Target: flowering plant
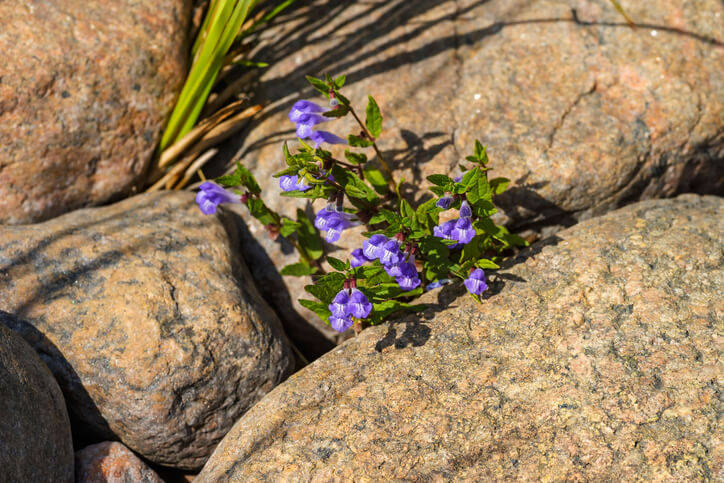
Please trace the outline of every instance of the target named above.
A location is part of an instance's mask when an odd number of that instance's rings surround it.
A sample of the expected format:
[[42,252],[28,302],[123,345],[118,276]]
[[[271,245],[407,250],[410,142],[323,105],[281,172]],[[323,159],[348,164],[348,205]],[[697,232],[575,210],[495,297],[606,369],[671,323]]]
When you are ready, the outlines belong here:
[[[418,311],[424,307],[410,303],[424,290],[439,287],[459,277],[475,300],[488,288],[483,270],[496,269],[506,250],[527,244],[523,239],[496,225],[490,217],[496,212],[492,197],[504,192],[510,181],[504,178],[488,179],[488,157],[484,146],[476,140],[473,154],[465,158],[470,164],[458,178],[437,174],[428,177],[434,196],[414,208],[400,193],[400,186],[375,142],[382,132],[382,117],[378,103],[369,95],[363,123],[349,100],[339,92],[345,83],[345,75],[334,79],[327,75],[324,80],[307,76],[308,81],[329,100],[329,109],[307,100],[296,101],[289,114],[290,121],[295,123],[301,147],[293,155],[286,142],[282,148],[287,168],[276,174],[283,196],[328,200],[326,207],[318,211],[313,223],[300,208],[294,219],[280,215],[269,208],[260,197],[261,189],[251,173],[238,162],[236,173],[202,184],[196,199],[204,213],[213,213],[219,203],[243,203],[271,234],[288,238],[300,255],[299,262],[282,268],[282,275],[312,276],[314,283],[304,289],[317,300],[301,299],[300,304],[313,311],[339,332],[352,327],[359,332],[364,321],[373,325],[400,310]],[[333,270],[328,272],[323,267],[325,248],[316,229],[325,233],[326,242],[337,242],[347,228],[364,224],[366,240],[352,252],[346,261],[326,255],[326,261]],[[317,128],[322,124],[351,114],[361,130],[344,138]],[[322,144],[344,144],[352,148],[372,148],[381,169],[377,169],[363,152],[346,149],[343,160],[334,157],[331,152],[321,148]],[[441,214],[457,209],[457,217],[441,222]]]

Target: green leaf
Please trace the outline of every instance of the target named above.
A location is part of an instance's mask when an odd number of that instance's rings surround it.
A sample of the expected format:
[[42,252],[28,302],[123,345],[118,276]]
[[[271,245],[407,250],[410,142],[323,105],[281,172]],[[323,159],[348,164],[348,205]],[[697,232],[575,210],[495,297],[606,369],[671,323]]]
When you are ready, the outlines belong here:
[[265,68],[269,66],[269,64],[265,62],[259,62],[253,61],[246,59],[241,59],[230,63],[237,65],[244,67]]
[[276,217],[273,214],[264,203],[261,199],[252,198],[247,201],[247,206],[249,210],[251,215],[257,219],[264,225],[275,224],[277,221]]
[[393,313],[401,311],[409,311],[416,312],[424,310],[427,306],[424,304],[413,305],[395,300],[389,300],[379,303],[373,304],[373,309],[371,315],[371,321],[373,325],[380,322]]
[[479,259],[475,264],[478,268],[485,269],[498,269],[500,268],[496,263],[491,260],[487,259]]
[[297,234],[299,241],[300,248],[305,252],[308,257],[314,260],[317,260],[321,258],[323,254],[323,245],[318,233],[312,223],[303,210],[297,208],[297,222],[301,225],[297,230]]
[[492,179],[489,183],[491,187],[493,194],[497,195],[501,194],[505,192],[510,183],[509,179],[501,177]]
[[346,81],[346,75],[341,75],[334,80],[334,84],[337,89],[341,89],[344,85]]
[[313,295],[323,302],[329,304],[335,296],[343,287],[346,277],[343,273],[337,272],[332,272],[318,279],[315,284],[304,286],[305,290]]
[[235,174],[239,176],[242,184],[253,194],[257,195],[261,193],[261,189],[256,180],[250,171],[243,166],[240,162],[237,162],[237,168]]
[[345,150],[345,155],[346,159],[352,163],[357,164],[362,164],[367,162],[367,157],[366,155],[362,153],[358,153],[347,150]]
[[368,104],[366,108],[366,118],[365,123],[370,134],[376,139],[381,134],[382,126],[382,116],[378,105],[372,96],[368,96]]
[[349,268],[347,264],[341,260],[333,257],[327,256],[326,258],[328,263],[336,270],[339,271],[344,271],[348,269]]
[[427,177],[427,180],[434,184],[434,185],[441,186],[445,186],[448,184],[453,183],[453,180],[449,177],[445,175],[438,174],[434,174]]
[[286,217],[282,217],[282,224],[280,230],[280,234],[285,237],[289,237],[293,233],[299,228],[301,227],[301,224],[290,219]]
[[349,134],[348,138],[348,142],[350,146],[355,147],[368,147],[373,145],[373,142],[365,138]]
[[307,81],[316,89],[322,94],[327,95],[330,89],[326,82],[320,79],[310,76],[306,76]]
[[363,169],[364,174],[366,179],[373,187],[376,192],[384,196],[388,191],[388,185],[386,180],[382,172],[378,169],[370,165],[366,165]]
[[425,257],[425,259],[432,262],[441,263],[446,262],[449,258],[449,247],[440,238],[430,235],[420,240],[420,248]]
[[362,199],[374,204],[377,204],[380,200],[379,196],[361,179],[351,171],[335,165],[332,170],[333,175],[337,183],[338,183],[344,187],[345,193],[352,198]]
[[445,190],[441,187],[437,186],[433,186],[429,188],[429,190],[438,196],[441,197],[445,195]]
[[340,118],[346,116],[350,111],[349,107],[340,104],[338,107],[329,111],[323,113],[323,116],[331,118]]
[[236,187],[241,185],[241,177],[237,174],[230,175],[226,175],[218,177],[214,181],[221,186],[226,187]]
[[329,317],[331,313],[328,308],[328,304],[323,303],[321,302],[304,299],[299,299],[299,303],[304,307],[312,311],[323,320],[327,322]]
[[477,160],[480,160],[485,148],[479,140],[475,140],[475,142],[474,153]]
[[315,271],[312,267],[305,262],[299,262],[297,263],[288,265],[282,268],[280,272],[281,275],[292,276],[304,276],[313,274]]

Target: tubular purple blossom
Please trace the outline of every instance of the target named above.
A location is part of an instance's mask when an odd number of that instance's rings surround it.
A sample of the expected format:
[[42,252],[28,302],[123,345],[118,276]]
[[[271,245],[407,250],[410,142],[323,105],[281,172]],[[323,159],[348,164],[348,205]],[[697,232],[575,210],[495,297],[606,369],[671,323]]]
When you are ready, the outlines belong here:
[[241,197],[210,181],[206,181],[199,186],[200,190],[196,196],[196,202],[204,214],[216,214],[217,206],[222,203],[241,203]]
[[366,318],[372,310],[372,305],[364,294],[359,289],[353,288],[349,297],[349,301],[347,305],[350,315],[360,319]]
[[300,100],[295,103],[290,111],[288,116],[290,121],[295,123],[299,121],[300,117],[305,114],[311,114],[324,112],[325,110],[323,107],[311,101],[305,100]]
[[337,293],[331,304],[328,305],[329,310],[331,311],[334,317],[347,317],[349,314],[348,304],[350,299],[348,291],[344,289]]
[[463,244],[469,243],[476,234],[475,230],[472,226],[471,218],[459,218],[455,223],[454,227],[451,233],[452,238],[458,241]]
[[463,282],[469,292],[475,295],[479,295],[489,288],[486,283],[486,278],[484,273],[482,269],[478,268],[471,272],[468,278]]
[[362,248],[357,248],[351,252],[352,259],[351,262],[351,266],[355,268],[361,266],[370,261],[364,254]]
[[306,184],[304,178],[300,178],[296,175],[286,175],[280,177],[280,187],[283,191],[287,192],[292,191],[305,191],[311,188],[312,186]]
[[400,256],[400,247],[399,243],[395,240],[387,240],[381,248],[379,259],[383,265],[394,264],[399,260]]
[[334,144],[347,144],[347,140],[344,139],[332,133],[325,131],[312,131],[308,137],[311,141],[315,143],[315,148],[319,147],[319,145],[323,143]]
[[327,207],[319,211],[315,217],[314,226],[320,230],[327,232],[325,237],[326,241],[331,243],[339,240],[342,231],[359,224],[359,223],[354,215],[343,211],[338,211],[333,204],[328,204]]
[[328,319],[332,328],[339,332],[344,332],[351,327],[353,323],[350,317],[336,317],[332,315]]
[[462,218],[468,218],[472,217],[472,210],[467,200],[463,200],[459,211],[461,219]]
[[449,208],[453,201],[453,197],[448,195],[441,198],[436,202],[436,206],[445,210],[449,209]]
[[379,234],[371,235],[371,238],[363,242],[363,253],[366,258],[371,261],[375,259],[379,259],[382,253],[382,248],[384,244],[388,241],[388,238],[383,235]]

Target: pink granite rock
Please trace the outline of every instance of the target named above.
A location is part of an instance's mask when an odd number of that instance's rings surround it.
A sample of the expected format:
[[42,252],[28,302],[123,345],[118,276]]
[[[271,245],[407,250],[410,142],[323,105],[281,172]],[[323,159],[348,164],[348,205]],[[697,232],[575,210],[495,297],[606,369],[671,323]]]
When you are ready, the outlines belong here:
[[82,206],[106,202],[132,193],[141,184],[162,128],[184,80],[188,53],[187,32],[192,2],[188,0],[160,0],[139,2],[130,0],[50,1],[40,0],[20,1],[4,1],[0,14],[0,51],[3,55],[0,71],[0,223],[18,224],[44,220]]
[[86,447],[75,453],[76,483],[124,483],[128,482],[141,483],[164,483],[161,478],[131,451],[122,444],[117,442],[103,442]]

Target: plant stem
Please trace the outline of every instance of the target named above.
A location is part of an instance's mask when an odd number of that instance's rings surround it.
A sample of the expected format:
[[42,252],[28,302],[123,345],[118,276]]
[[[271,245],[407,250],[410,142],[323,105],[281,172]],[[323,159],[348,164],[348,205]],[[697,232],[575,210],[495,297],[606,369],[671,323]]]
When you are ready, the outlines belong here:
[[389,166],[383,157],[376,143],[375,138],[371,134],[364,123],[363,123],[350,104],[349,109],[350,112],[363,130],[368,139],[372,141],[372,145],[381,164],[383,170],[388,177],[388,185],[392,193],[396,192],[396,183],[392,172]]

